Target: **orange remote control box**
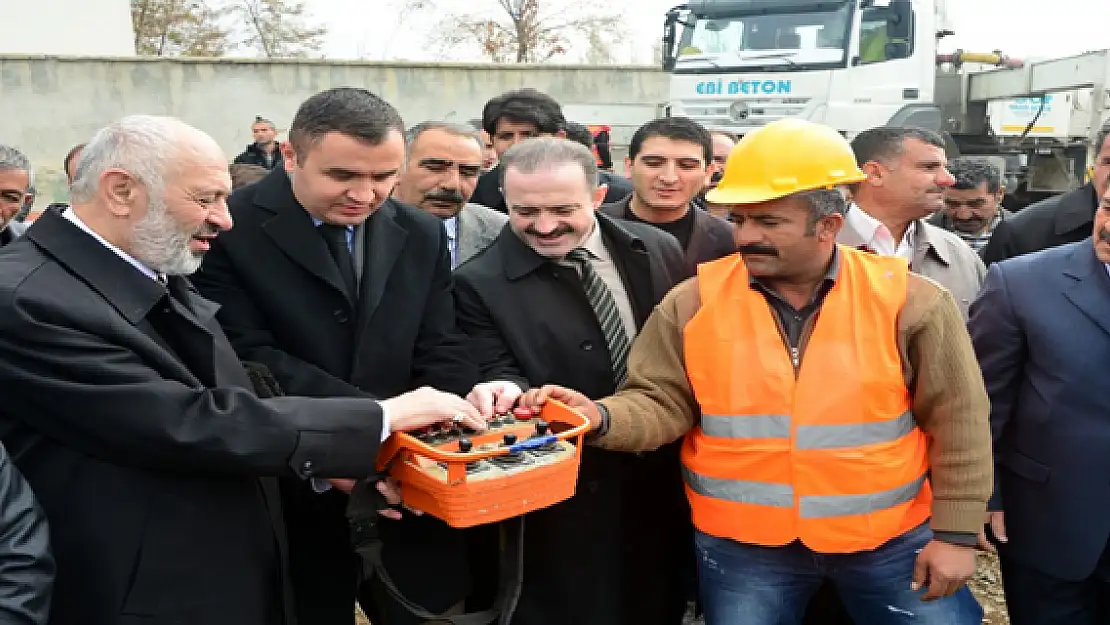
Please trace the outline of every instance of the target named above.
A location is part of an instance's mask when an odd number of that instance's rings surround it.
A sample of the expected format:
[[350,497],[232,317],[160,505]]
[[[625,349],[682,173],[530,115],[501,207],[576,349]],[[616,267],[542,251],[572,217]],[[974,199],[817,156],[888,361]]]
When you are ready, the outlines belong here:
[[401,481],[403,504],[432,515],[459,529],[500,521],[553,505],[574,496],[578,474],[583,438],[590,428],[587,418],[557,401],[548,400],[538,416],[526,409],[495,417],[484,432],[448,426],[419,433],[394,433],[383,446],[378,457],[378,469]]

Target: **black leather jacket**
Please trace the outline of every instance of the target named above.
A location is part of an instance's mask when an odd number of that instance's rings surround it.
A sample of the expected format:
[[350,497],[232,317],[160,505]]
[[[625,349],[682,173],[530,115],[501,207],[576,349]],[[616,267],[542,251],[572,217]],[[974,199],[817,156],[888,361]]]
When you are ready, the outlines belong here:
[[7,625],[44,625],[48,622],[55,571],[55,564],[50,548],[49,531],[45,515],[35,500],[32,489],[11,461],[5,449],[0,444],[0,623]]

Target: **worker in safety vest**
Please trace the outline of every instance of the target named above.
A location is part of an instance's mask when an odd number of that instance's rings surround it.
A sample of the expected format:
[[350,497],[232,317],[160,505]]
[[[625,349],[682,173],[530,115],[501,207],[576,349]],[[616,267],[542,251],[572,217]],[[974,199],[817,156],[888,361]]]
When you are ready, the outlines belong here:
[[975,570],[977,537],[982,528],[994,477],[986,391],[960,311],[951,294],[930,280],[909,272],[906,261],[835,245],[847,205],[840,187],[864,180],[848,142],[831,129],[805,121],[781,120],[747,135],[729,155],[724,176],[709,201],[729,206],[738,253],[700,266],[696,277],[677,285],[653,312],[630,352],[627,383],[616,395],[594,402],[572,389],[549,386],[527,392],[522,404],[535,409],[551,396],[587,414],[596,429],[591,443],[610,450],[647,451],[685,436],[682,461],[696,535],[701,593],[708,625],[786,625],[799,623],[811,595],[826,579],[832,581],[856,624],[979,624],[983,612],[964,584]]

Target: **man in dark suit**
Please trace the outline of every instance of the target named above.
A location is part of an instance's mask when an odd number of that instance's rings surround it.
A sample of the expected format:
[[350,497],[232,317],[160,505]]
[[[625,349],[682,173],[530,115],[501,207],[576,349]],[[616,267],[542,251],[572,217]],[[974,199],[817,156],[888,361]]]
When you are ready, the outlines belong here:
[[[483,109],[482,128],[492,137],[494,150],[499,158],[510,147],[529,138],[538,137],[568,137],[566,120],[559,103],[550,96],[531,88],[507,92],[490,100]],[[500,186],[501,168],[500,164],[481,176],[472,199],[476,203],[506,213],[507,209]],[[625,179],[606,173],[604,179],[610,185],[605,191],[605,202],[614,202],[626,196],[632,190]]]
[[30,162],[22,152],[9,146],[0,145],[0,246],[7,245],[22,235],[27,226],[14,220],[20,214],[28,200],[31,189],[32,174]]
[[[619,222],[594,212],[604,191],[597,186],[596,160],[584,146],[555,138],[538,138],[521,143],[502,155],[510,222],[490,247],[456,271],[456,300],[460,326],[466,333],[487,377],[521,380],[530,386],[557,381],[579,384],[590,396],[601,397],[620,386],[629,344],[654,307],[672,286],[691,274],[674,237],[642,224]],[[687,519],[675,449],[628,457],[587,447],[583,455],[576,495],[571,500],[526,516],[523,590],[514,625],[626,625],[678,624],[686,601],[677,576],[689,546],[681,533]]]
[[393,194],[395,199],[418,208],[441,219],[446,231],[448,248],[453,268],[467,261],[491,243],[508,220],[505,214],[469,201],[474,192],[482,167],[482,137],[472,126],[447,122],[423,122],[408,129],[405,134],[407,163]]
[[633,135],[626,164],[633,182],[634,192],[619,202],[602,205],[601,210],[608,216],[652,225],[674,236],[682,246],[691,266],[719,259],[736,251],[731,226],[724,220],[695,208],[693,201],[707,184],[715,171],[713,139],[708,130],[688,118],[672,117],[653,120],[640,127]]
[[225,201],[230,185],[224,154],[210,137],[174,119],[138,116],[123,119],[99,132],[88,145],[72,193],[72,209],[44,213],[25,236],[0,252],[0,438],[32,487],[49,520],[57,571],[50,624],[59,625],[131,625],[141,623],[203,623],[207,625],[270,625],[292,622],[280,502],[273,478],[357,478],[372,475],[379,444],[391,430],[411,429],[450,419],[457,412],[481,427],[479,413],[460,398],[427,389],[382,402],[367,397],[258,399],[246,373],[214,318],[217,306],[198,296],[184,276],[193,272],[219,232],[232,227]]
[[[202,293],[222,306],[217,317],[241,358],[267,365],[286,394],[297,396],[346,397],[389,396],[424,385],[463,395],[479,382],[479,373],[456,330],[451,290],[451,265],[444,227],[437,217],[388,198],[404,165],[403,121],[392,106],[365,90],[339,87],[310,97],[298,110],[283,148],[284,164],[265,179],[234,194],[228,202],[237,227],[214,244],[195,280]],[[356,557],[349,548],[345,494],[293,479],[282,484],[299,621],[314,625],[353,624],[357,577]],[[438,615],[460,603],[469,587],[461,533],[429,516],[408,518],[382,527],[384,565],[402,595]],[[419,623],[393,596],[378,575],[362,586],[359,602],[375,625]],[[490,389],[481,386],[475,393],[485,393],[486,411],[492,412]],[[435,583],[429,583],[427,566],[435,562]],[[516,394],[501,398],[511,406]]]
[[985,265],[1024,254],[1083,240],[1090,236],[1094,215],[1100,200],[1110,186],[1110,126],[1106,126],[1097,136],[1096,143],[1098,147],[1091,182],[1071,192],[1046,199],[1020,210],[1011,218],[1004,220],[994,231],[990,240],[981,252]]
[[1106,193],[1094,217],[1093,238],[998,263],[990,267],[982,295],[971,308],[970,330],[989,394],[996,466],[996,489],[989,507],[990,527],[997,541],[1009,614],[1013,625],[1104,625],[1110,617],[1110,399],[1105,381],[1106,365],[1110,360],[1110,196]]

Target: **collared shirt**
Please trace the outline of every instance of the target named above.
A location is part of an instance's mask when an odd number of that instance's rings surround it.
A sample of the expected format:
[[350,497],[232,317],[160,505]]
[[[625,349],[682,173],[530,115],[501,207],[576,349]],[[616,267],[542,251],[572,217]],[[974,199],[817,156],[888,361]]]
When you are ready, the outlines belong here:
[[448,249],[450,256],[452,268],[456,267],[458,262],[458,220],[457,215],[444,220],[444,227],[446,231],[448,242],[447,240]]
[[978,233],[968,233],[952,228],[950,230],[956,234],[978,253],[986,246],[998,224],[1003,221],[1003,213],[1001,208],[984,230]]
[[895,242],[892,233],[884,224],[867,213],[857,205],[852,203],[846,215],[844,226],[838,237],[838,242],[842,244],[857,248],[866,247],[869,251],[886,256],[898,256],[912,263],[914,252],[914,240],[916,225],[912,224],[906,230],[900,242]]
[[628,294],[616,265],[613,261],[612,256],[605,245],[601,230],[595,221],[591,232],[582,243],[581,247],[585,249],[591,255],[591,263],[593,267],[612,294],[628,339],[633,340],[637,333],[635,319]]
[[[348,251],[353,253],[353,249],[355,234],[355,226],[347,225],[349,226],[345,226],[346,236]],[[324,221],[314,216],[311,216],[314,226],[318,228]]]
[[761,282],[758,278],[751,276],[749,281],[751,286],[762,293],[781,323],[789,345],[793,349],[798,349],[804,328],[811,318],[820,310],[826,296],[835,284],[839,269],[839,250],[834,249],[833,255],[824,279],[819,285],[810,302],[799,311],[780,294]]
[[87,226],[76,214],[74,210],[67,210],[62,213],[62,217],[66,219],[75,225],[142,273],[153,280],[163,283],[165,282],[165,278],[119,248],[109,242],[100,235]]

